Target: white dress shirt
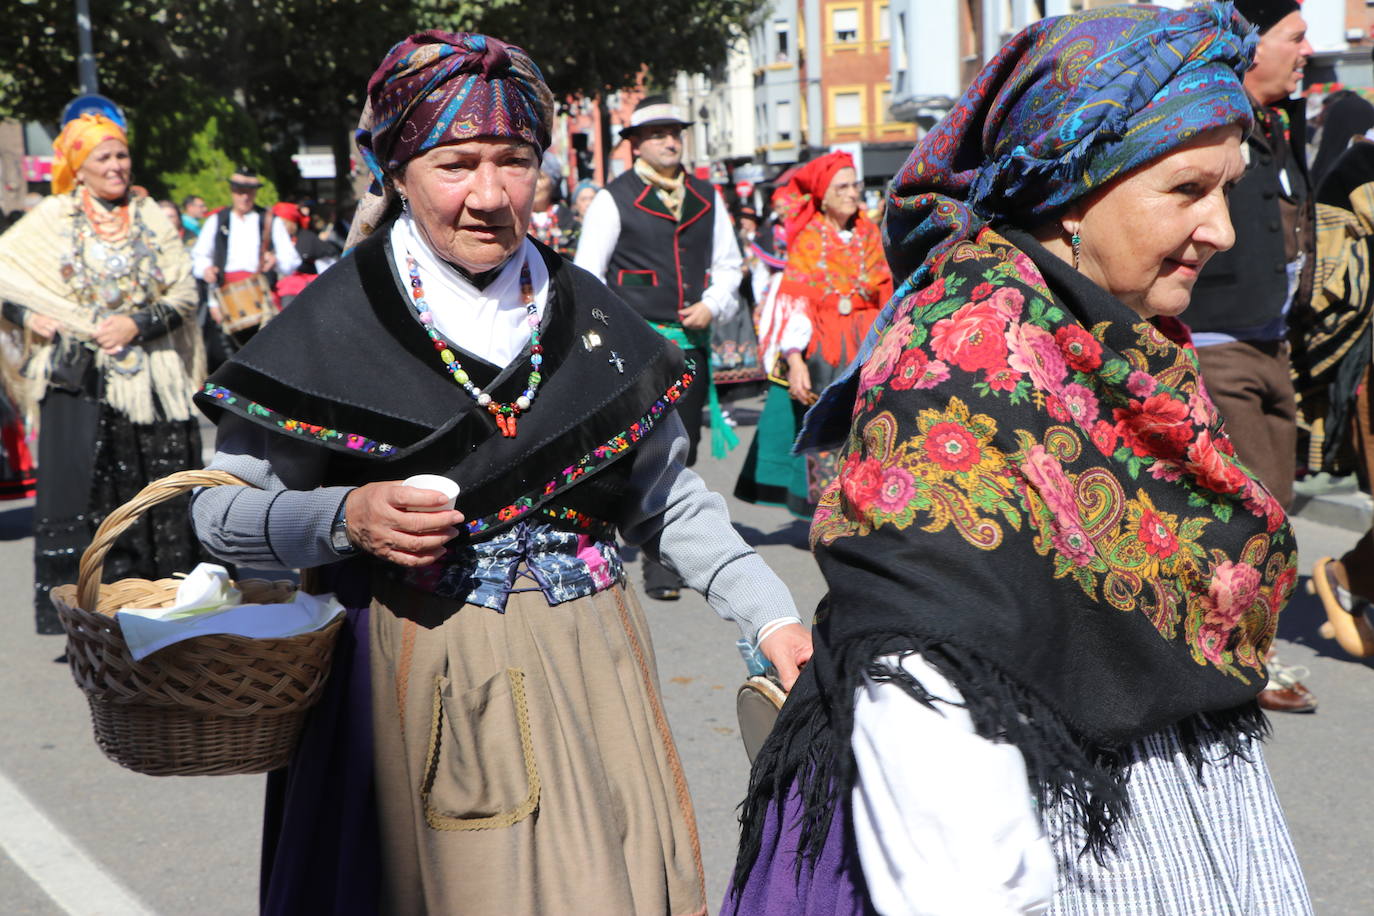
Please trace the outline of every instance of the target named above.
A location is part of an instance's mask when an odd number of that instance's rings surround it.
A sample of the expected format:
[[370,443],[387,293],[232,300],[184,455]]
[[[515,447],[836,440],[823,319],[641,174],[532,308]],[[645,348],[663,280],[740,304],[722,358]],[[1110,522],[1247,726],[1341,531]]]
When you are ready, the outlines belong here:
[[851,795],[854,827],[861,866],[872,904],[884,916],[1006,916],[1047,913],[1056,892],[1057,870],[1053,849],[1035,813],[1024,760],[1018,748],[978,736],[958,690],[937,670],[915,653],[901,663],[937,700],[934,710],[920,703],[896,684],[869,680],[857,692],[852,744],[859,776]]
[[[214,264],[215,239],[218,233],[219,220],[228,218],[230,227],[225,272],[242,271],[255,273],[259,270],[262,230],[259,216],[256,210],[241,216],[226,207],[206,220],[192,250],[192,273],[198,279],[204,279],[205,270]],[[280,278],[294,273],[301,263],[301,259],[282,220],[278,218],[272,221],[271,237],[276,260],[275,271]]]
[[549,278],[548,269],[533,242],[526,238],[522,245],[485,289],[478,289],[454,266],[437,255],[417,229],[408,210],[393,223],[390,238],[393,256],[399,276],[408,288],[409,280],[408,254],[416,259],[427,304],[434,318],[434,327],[447,339],[492,364],[503,368],[521,353],[531,335],[520,287],[521,268],[529,263],[537,315],[542,319],[548,296]]
[[[722,198],[717,190],[714,197],[711,259],[709,263],[709,285],[701,296],[716,322],[732,318],[738,307],[738,290],[741,282],[743,259]],[[597,192],[585,215],[574,263],[590,272],[605,282],[606,270],[619,239],[621,228],[618,208],[609,191],[602,189]]]

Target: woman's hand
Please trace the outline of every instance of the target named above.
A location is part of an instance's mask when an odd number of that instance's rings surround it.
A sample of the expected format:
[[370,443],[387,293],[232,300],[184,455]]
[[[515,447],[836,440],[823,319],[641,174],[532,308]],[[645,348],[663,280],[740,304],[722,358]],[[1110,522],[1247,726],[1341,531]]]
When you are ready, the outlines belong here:
[[787,356],[789,391],[791,397],[804,405],[808,406],[815,402],[816,396],[812,390],[809,370],[801,353],[794,351]]
[[784,689],[790,691],[801,670],[810,659],[813,651],[811,632],[800,624],[789,624],[778,628],[768,635],[759,645],[759,650],[775,668]]
[[92,339],[106,355],[114,355],[126,348],[138,335],[139,331],[136,323],[128,315],[115,315],[105,319],[97,326]]
[[62,326],[61,322],[54,318],[34,312],[30,312],[25,322],[25,328],[39,338],[45,340],[51,340],[60,331]]
[[443,555],[446,543],[460,534],[456,526],[464,521],[464,514],[455,510],[431,511],[410,511],[446,505],[447,498],[437,491],[404,486],[399,480],[367,484],[350,492],[344,505],[348,539],[357,547],[378,557],[401,566],[416,567],[429,565]]

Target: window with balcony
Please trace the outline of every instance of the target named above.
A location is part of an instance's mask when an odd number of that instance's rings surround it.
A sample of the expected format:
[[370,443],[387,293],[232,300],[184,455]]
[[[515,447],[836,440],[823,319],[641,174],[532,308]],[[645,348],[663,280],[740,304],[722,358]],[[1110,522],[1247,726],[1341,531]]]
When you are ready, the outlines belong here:
[[832,41],[836,43],[853,43],[859,40],[859,10],[855,8],[840,8],[832,11]]

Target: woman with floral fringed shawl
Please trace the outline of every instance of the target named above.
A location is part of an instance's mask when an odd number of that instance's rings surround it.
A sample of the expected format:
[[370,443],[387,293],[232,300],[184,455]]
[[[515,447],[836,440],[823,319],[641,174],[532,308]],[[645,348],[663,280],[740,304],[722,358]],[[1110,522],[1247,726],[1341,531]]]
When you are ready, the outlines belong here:
[[1296,577],[1296,545],[1282,508],[1233,454],[1180,320],[1202,263],[1234,242],[1225,193],[1245,172],[1239,147],[1252,115],[1240,78],[1254,54],[1251,28],[1226,2],[1177,11],[1130,5],[1040,21],[1009,42],[916,149],[892,187],[885,230],[889,261],[902,283],[851,372],[828,391],[802,431],[803,446],[845,439],[839,480],[822,497],[811,542],[831,589],[818,608],[814,653],[754,766],[728,913],[1298,914],[1311,912],[1303,878],[1257,742],[1266,726],[1254,699],[1266,681],[1264,657]]

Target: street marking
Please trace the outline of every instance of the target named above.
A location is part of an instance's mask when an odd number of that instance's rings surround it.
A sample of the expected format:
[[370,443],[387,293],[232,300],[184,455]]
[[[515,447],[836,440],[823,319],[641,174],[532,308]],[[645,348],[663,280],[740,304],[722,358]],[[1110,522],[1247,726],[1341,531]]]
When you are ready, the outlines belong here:
[[36,807],[14,782],[0,771],[0,845],[17,865],[65,912],[78,916],[152,916],[153,912],[95,861]]

